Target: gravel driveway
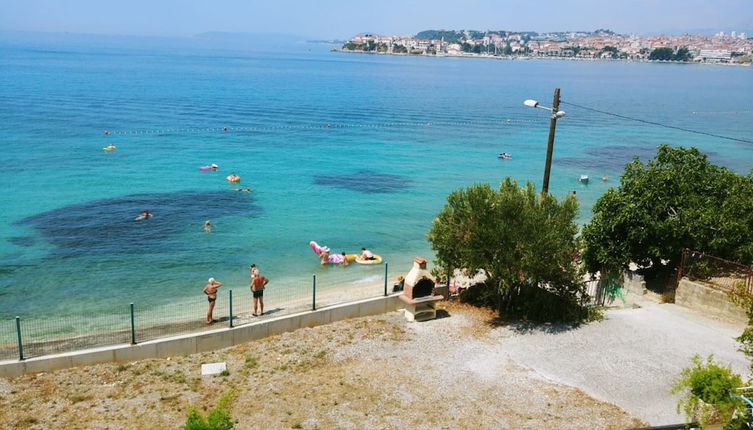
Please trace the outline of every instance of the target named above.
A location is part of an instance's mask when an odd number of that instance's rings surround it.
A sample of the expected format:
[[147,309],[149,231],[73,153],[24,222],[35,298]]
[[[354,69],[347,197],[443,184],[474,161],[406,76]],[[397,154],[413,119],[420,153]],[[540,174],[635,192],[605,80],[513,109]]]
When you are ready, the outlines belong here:
[[512,360],[553,381],[577,387],[596,398],[613,403],[652,425],[683,423],[683,417],[676,412],[677,396],[668,392],[683,368],[690,366],[690,359],[695,353],[705,357],[712,353],[718,363],[728,364],[745,378],[749,375],[749,362],[743,354],[737,351],[738,343],[733,339],[741,334],[744,326],[707,318],[688,309],[672,304],[660,304],[644,300],[637,303],[635,308],[613,309],[606,312],[604,321],[590,324],[572,330],[544,329],[538,328],[531,331],[520,329],[518,334],[504,340],[504,349]]

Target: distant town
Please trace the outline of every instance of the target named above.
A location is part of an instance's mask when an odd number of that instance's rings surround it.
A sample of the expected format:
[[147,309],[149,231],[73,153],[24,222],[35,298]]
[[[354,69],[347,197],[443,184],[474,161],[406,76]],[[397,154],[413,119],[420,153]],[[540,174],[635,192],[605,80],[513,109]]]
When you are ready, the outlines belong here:
[[559,58],[593,60],[598,59],[687,62],[750,65],[753,60],[753,40],[744,33],[731,32],[727,34],[722,32],[713,35],[693,34],[644,36],[618,34],[608,30],[600,29],[593,32],[561,32],[549,33],[498,31],[452,30],[424,30],[413,36],[383,36],[371,34],[358,34],[342,45],[342,51],[405,55],[513,58]]

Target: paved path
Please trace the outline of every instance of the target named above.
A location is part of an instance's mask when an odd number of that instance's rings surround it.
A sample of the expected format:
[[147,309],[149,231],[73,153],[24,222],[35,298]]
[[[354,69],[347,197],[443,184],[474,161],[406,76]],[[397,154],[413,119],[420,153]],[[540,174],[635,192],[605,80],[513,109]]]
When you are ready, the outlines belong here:
[[689,366],[692,355],[697,354],[705,357],[712,353],[718,363],[728,364],[745,379],[749,373],[749,362],[743,354],[737,351],[738,343],[733,339],[742,333],[745,324],[735,324],[709,319],[680,306],[643,301],[635,308],[609,310],[602,322],[588,324],[575,330],[545,332],[540,330],[504,339],[504,347],[511,359],[524,366],[531,368],[548,379],[580,388],[596,398],[614,403],[652,425],[670,424],[683,422],[683,417],[676,413],[677,396],[668,392],[683,368]]

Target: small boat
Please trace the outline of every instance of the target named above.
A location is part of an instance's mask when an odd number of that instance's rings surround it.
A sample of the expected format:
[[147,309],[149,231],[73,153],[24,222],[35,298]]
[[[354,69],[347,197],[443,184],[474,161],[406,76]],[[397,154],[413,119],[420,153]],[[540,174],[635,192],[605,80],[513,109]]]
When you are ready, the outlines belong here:
[[589,182],[589,178],[588,175],[582,174],[581,174],[579,178],[579,181],[582,183],[587,183]]

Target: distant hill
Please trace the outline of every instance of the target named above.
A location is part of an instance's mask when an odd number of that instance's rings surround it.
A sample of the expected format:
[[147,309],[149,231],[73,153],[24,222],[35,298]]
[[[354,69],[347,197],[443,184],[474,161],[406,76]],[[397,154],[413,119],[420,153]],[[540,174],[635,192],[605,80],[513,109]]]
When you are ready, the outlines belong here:
[[464,40],[464,35],[462,31],[446,30],[425,30],[416,34],[415,38],[422,39],[439,40],[443,39],[449,43],[459,43],[463,38]]
[[488,35],[496,34],[503,37],[513,33],[517,34],[526,35],[530,37],[538,35],[538,33],[530,31],[489,30],[488,31],[468,30],[425,30],[416,34],[415,38],[423,39],[440,40],[444,39],[445,42],[452,43],[459,43],[466,39],[480,39]]

